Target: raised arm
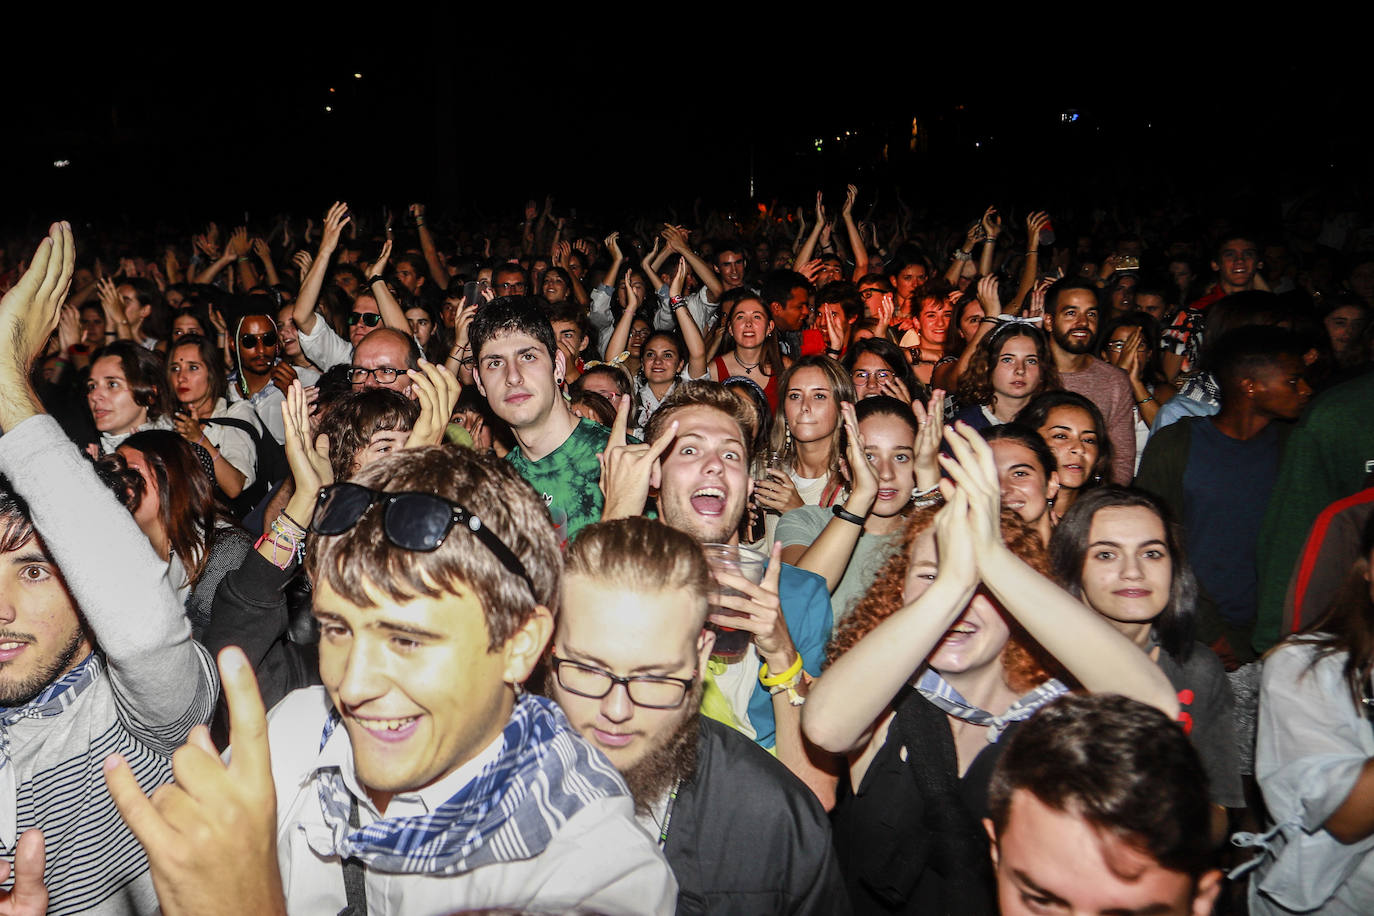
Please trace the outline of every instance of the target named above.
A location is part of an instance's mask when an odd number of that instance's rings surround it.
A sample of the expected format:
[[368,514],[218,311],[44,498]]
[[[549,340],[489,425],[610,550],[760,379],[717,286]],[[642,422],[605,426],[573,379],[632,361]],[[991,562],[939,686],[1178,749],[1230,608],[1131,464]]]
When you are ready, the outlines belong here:
[[973,248],[984,234],[982,222],[975,222],[969,228],[962,246],[953,253],[949,267],[948,267],[944,276],[945,280],[951,284],[957,284],[963,270],[962,263],[971,259],[971,253]]
[[272,259],[269,245],[261,238],[254,238],[251,243],[252,249],[262,263],[268,285],[275,286],[280,283],[280,278]]
[[393,246],[392,239],[386,239],[377,260],[366,269],[365,273],[368,280],[368,288],[376,301],[385,326],[399,331],[407,336],[411,336],[411,330],[403,310],[383,277]]
[[621,286],[625,301],[621,316],[612,333],[602,357],[606,361],[611,361],[627,349],[632,324],[640,301],[634,289],[629,283],[629,271],[622,277]]
[[1001,217],[993,206],[989,206],[984,215],[981,222],[985,237],[981,252],[978,273],[982,276],[987,276],[991,274],[996,240],[1000,234],[1002,226]]
[[425,205],[421,203],[412,203],[409,208],[411,214],[415,220],[423,253],[430,275],[430,282],[442,290],[448,287],[448,277],[438,253],[434,238],[427,225]]
[[823,203],[823,192],[818,191],[816,195],[816,214],[817,220],[815,225],[803,243],[795,258],[796,264],[803,264],[811,260],[821,234],[826,225],[826,218]]
[[856,281],[868,272],[869,258],[864,240],[861,232],[853,217],[853,207],[857,196],[858,190],[856,185],[850,184],[847,189],[846,199],[842,209],[842,216],[855,263],[852,279]]
[[942,456],[939,461],[959,489],[969,493],[968,534],[973,542],[982,582],[1035,640],[1077,678],[1089,691],[1118,693],[1152,706],[1177,719],[1179,708],[1176,694],[1162,670],[1144,653],[1103,618],[1021,560],[1007,547],[999,529],[1000,485],[991,449],[971,427],[961,423],[946,430],[946,440],[954,457]]
[[[829,520],[810,545],[801,544],[785,545],[782,549],[782,561],[818,574],[825,579],[828,590],[833,593],[839,585],[863,530],[862,526],[838,517]],[[841,407],[846,443],[846,456],[850,470],[850,493],[842,508],[854,516],[865,520],[877,498],[878,482],[868,461],[858,426],[853,403],[844,402]]]
[[1007,306],[1007,311],[1016,311],[1034,287],[1039,274],[1038,249],[1041,230],[1051,222],[1048,214],[1043,211],[1034,211],[1027,218],[1027,244],[1020,282],[1015,296]]
[[22,278],[0,302],[0,471],[29,505],[33,523],[52,561],[38,565],[48,577],[59,575],[106,660],[122,720],[145,741],[170,754],[193,725],[209,720],[216,688],[209,658],[191,639],[190,626],[167,569],[133,519],[98,478],[92,465],[43,411],[30,384],[28,370],[56,326],[73,271],[74,247],[69,224],[53,224]]
[[705,377],[708,371],[707,348],[698,326],[681,294],[685,283],[686,273],[688,265],[685,258],[679,260],[670,288],[669,302],[674,316],[677,322],[687,350],[689,378],[698,379]]
[[347,203],[335,202],[325,216],[322,236],[318,252],[301,284],[301,288],[293,308],[293,321],[302,333],[310,334],[314,329],[317,318],[315,309],[331,259],[336,249],[341,231],[350,220]]
[[[669,225],[663,229],[662,236],[669,250],[677,253],[686,259],[698,278],[707,288],[710,300],[718,303],[724,292],[724,286],[716,272],[696,255],[689,244],[686,231],[681,227]],[[656,271],[652,276],[657,277]]]

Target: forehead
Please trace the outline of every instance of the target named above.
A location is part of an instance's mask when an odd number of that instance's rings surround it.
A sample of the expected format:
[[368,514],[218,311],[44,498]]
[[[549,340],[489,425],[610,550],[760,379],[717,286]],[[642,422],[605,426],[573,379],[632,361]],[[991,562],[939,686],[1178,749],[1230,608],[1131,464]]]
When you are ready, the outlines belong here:
[[314,592],[313,607],[316,612],[340,617],[355,629],[376,628],[381,629],[391,626],[418,628],[445,638],[478,646],[485,652],[487,627],[482,603],[475,593],[460,582],[445,585],[445,591],[434,597],[421,596],[401,603],[385,596],[370,582],[362,583],[368,604],[359,605],[335,591],[327,577],[322,577]]
[[952,306],[946,299],[924,299],[921,304],[921,312],[924,314],[931,313],[948,312],[952,311]]
[[360,294],[354,301],[353,310],[358,312],[365,313],[378,312],[379,310],[375,299],[369,294]]
[[1106,538],[1117,540],[1125,539],[1142,541],[1149,540],[1163,540],[1165,532],[1162,520],[1155,513],[1145,506],[1112,506],[1100,509],[1093,516],[1090,528],[1090,539],[1095,540]]
[[369,335],[357,346],[355,354],[355,364],[368,368],[375,368],[379,366],[399,367],[405,364],[408,347],[393,335],[373,333]]
[[196,345],[190,344],[184,344],[176,346],[172,350],[171,362],[185,361],[199,361],[200,356],[199,349]]
[[1008,439],[999,439],[989,443],[999,471],[1018,465],[1026,465],[1038,472],[1043,474],[1044,470],[1035,451],[1022,443]]
[[638,666],[665,662],[678,662],[692,654],[702,621],[702,610],[707,596],[684,589],[636,590],[596,574],[575,574],[564,578],[557,634],[563,648],[594,655],[603,661],[628,671]]
[[1071,289],[1062,292],[1057,296],[1055,308],[1057,313],[1069,308],[1088,310],[1096,310],[1098,305],[1096,296],[1088,290],[1076,289]]
[[762,302],[756,299],[751,298],[740,301],[735,305],[731,314],[731,319],[734,320],[744,317],[764,317],[765,311]]
[[1232,256],[1253,255],[1257,254],[1258,248],[1257,244],[1252,240],[1241,238],[1225,241],[1220,249],[1223,256]]
[[[744,440],[743,431],[733,417],[713,407],[705,405],[694,405],[675,412],[671,417],[678,422],[677,438],[691,436],[714,442],[732,441],[742,444]],[[670,450],[664,453],[663,461],[667,463],[676,454]]]
[[527,333],[520,331],[509,331],[490,338],[482,344],[480,356],[510,356],[531,348],[535,348],[542,354],[547,355],[547,351],[543,343]]
[[789,382],[789,389],[809,389],[822,388],[829,391],[831,387],[831,381],[824,371],[815,367],[806,367],[796,371],[792,376]]
[[1082,432],[1091,432],[1096,430],[1091,414],[1082,407],[1064,405],[1052,408],[1047,414],[1044,427],[1064,427]]
[[578,323],[571,321],[556,320],[551,322],[556,334],[560,334],[571,332],[576,332],[579,328]]
[[273,323],[270,319],[265,316],[248,316],[244,318],[240,328],[243,333],[262,334],[274,330]]
[[125,379],[125,374],[123,365],[119,357],[113,355],[109,355],[100,358],[92,365],[90,374],[94,377],[103,377]]
[[914,445],[915,435],[910,426],[897,417],[886,413],[878,413],[868,417],[860,423],[860,430],[865,439],[865,444],[881,444],[898,447],[905,446],[910,448]]
[[1007,339],[1002,343],[999,349],[999,355],[1006,354],[1023,355],[1033,355],[1037,353],[1036,343],[1030,337],[1018,334]]

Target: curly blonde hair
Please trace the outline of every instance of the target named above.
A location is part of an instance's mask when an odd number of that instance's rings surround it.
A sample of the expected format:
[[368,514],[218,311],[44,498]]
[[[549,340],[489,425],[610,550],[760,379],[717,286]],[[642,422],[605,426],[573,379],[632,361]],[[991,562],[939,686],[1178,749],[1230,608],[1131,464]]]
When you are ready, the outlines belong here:
[[[913,511],[903,535],[901,547],[881,568],[873,584],[851,613],[836,629],[827,647],[827,662],[832,663],[856,644],[882,621],[905,605],[904,591],[912,547],[917,538],[933,525],[938,508],[920,507]],[[1009,639],[1001,654],[1006,683],[1018,693],[1024,693],[1053,677],[1070,685],[1074,683],[1065,669],[1024,630],[1014,618],[998,607],[1010,631]],[[1011,509],[1001,511],[1001,529],[1004,541],[1013,553],[1038,572],[1049,578],[1049,566],[1045,547],[1038,533],[1019,518]]]

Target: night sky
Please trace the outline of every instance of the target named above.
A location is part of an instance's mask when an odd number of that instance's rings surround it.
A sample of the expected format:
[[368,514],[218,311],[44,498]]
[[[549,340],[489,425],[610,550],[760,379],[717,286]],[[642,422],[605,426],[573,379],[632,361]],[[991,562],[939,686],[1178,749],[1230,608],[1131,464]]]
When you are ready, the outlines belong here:
[[[593,29],[585,22],[524,25],[525,33],[451,9],[433,15],[346,25],[275,20],[257,27],[238,15],[231,28],[177,42],[76,41],[67,66],[41,77],[16,57],[7,61],[9,140],[0,151],[7,182],[6,228],[60,213],[84,219],[263,219],[278,211],[316,212],[337,198],[402,206],[411,199],[478,216],[515,213],[527,198],[553,193],[560,206],[609,217],[658,203],[688,211],[699,196],[727,210],[778,197],[798,201],[820,187],[838,195],[849,179],[920,205],[970,207],[984,199],[1046,205],[1075,194],[1133,202],[1176,193],[1205,210],[1220,210],[1313,187],[1344,188],[1368,184],[1367,115],[1349,107],[1368,84],[1357,57],[1219,52],[1204,32],[1185,47],[1164,39],[1059,40],[983,51],[967,40],[911,40],[875,22],[844,51],[839,35],[818,48],[813,28],[736,23],[727,41],[717,25]],[[919,150],[908,151],[912,118],[920,125]],[[676,51],[661,51],[664,36],[677,36]]]

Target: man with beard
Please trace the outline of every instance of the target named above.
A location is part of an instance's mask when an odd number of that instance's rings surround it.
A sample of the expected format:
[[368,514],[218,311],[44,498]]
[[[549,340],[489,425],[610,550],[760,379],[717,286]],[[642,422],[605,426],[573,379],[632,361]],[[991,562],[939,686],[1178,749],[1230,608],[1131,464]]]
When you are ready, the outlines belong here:
[[[623,433],[628,409],[622,406],[603,459],[602,487],[606,494],[602,520],[641,516],[651,487],[656,485],[659,518],[699,543],[737,545],[746,503],[752,490],[746,407],[718,382],[682,383],[666,398],[646,428],[646,444],[627,444]],[[836,782],[834,762],[802,739],[799,715],[810,677],[819,675],[833,620],[828,591],[821,576],[781,563],[779,544],[769,562],[770,573],[761,585],[736,575],[728,584],[742,595],[721,597],[718,603],[743,616],[714,617],[712,622],[752,634],[742,657],[728,663],[712,662],[714,682],[728,703],[730,723],[770,751],[830,806]]]
[[1050,332],[1051,348],[1064,389],[1083,395],[1093,401],[1103,413],[1113,449],[1112,481],[1120,484],[1129,484],[1135,467],[1134,396],[1127,373],[1094,356],[1099,317],[1099,306],[1096,293],[1091,284],[1084,280],[1066,278],[1055,283],[1046,293],[1044,319]]
[[642,517],[593,524],[579,535],[566,557],[562,607],[553,643],[549,689],[574,727],[621,771],[634,797],[639,824],[660,844],[679,882],[678,913],[848,913],[849,908],[823,808],[802,783],[743,735],[699,713],[705,673],[715,636],[705,625],[714,582],[701,550],[689,535]]

